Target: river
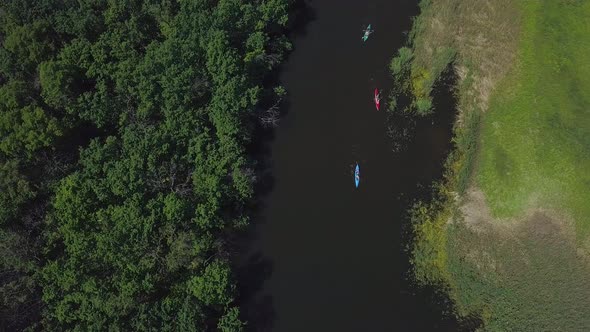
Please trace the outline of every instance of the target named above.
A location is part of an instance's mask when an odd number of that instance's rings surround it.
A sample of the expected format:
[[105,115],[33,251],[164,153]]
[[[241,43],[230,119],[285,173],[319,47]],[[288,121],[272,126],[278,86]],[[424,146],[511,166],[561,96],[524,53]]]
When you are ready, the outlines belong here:
[[[392,141],[388,137],[386,111],[376,111],[372,98],[375,87],[387,92],[391,84],[387,67],[394,52],[408,39],[404,32],[411,28],[411,17],[418,13],[417,1],[369,0],[314,0],[308,2],[310,20],[294,38],[294,49],[282,70],[280,80],[289,93],[287,111],[275,133],[270,146],[272,187],[264,200],[264,205],[255,227],[255,237],[249,257],[249,274],[240,287],[248,289],[246,314],[252,331],[393,331],[454,330],[454,323],[443,316],[438,304],[432,301],[433,297],[413,289],[406,279],[409,266],[402,236],[409,199],[441,175],[443,161],[450,148],[452,105],[437,105],[441,110],[436,117],[426,119],[416,125],[416,138],[404,153],[392,153]],[[375,31],[366,43],[361,42],[362,29],[371,23]],[[353,168],[358,161],[361,171],[361,183],[358,189],[354,187]]]

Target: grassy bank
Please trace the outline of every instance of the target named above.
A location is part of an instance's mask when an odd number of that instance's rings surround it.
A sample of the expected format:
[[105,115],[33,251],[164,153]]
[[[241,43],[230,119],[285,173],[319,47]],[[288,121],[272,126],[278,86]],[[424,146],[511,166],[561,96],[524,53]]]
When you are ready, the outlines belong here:
[[586,19],[590,13],[590,1],[563,3],[556,1],[540,2],[524,2],[522,8],[524,15],[522,39],[519,47],[518,64],[513,71],[502,83],[490,101],[490,111],[482,128],[482,146],[480,167],[476,179],[478,184],[486,194],[487,201],[494,216],[502,218],[515,216],[527,209],[543,206],[562,210],[575,218],[578,237],[585,240],[590,234],[590,191],[590,138],[590,42],[587,37],[590,29]]
[[390,65],[399,89],[391,96],[394,101],[409,97],[409,107],[393,111],[426,114],[436,110],[432,103],[432,89],[442,72],[450,66],[457,75],[456,89],[459,113],[455,127],[455,149],[448,158],[445,182],[436,186],[434,202],[418,204],[412,212],[417,240],[414,247],[414,266],[417,279],[422,282],[444,286],[456,304],[458,316],[477,315],[482,318],[484,330],[587,330],[590,326],[590,310],[586,304],[590,295],[589,270],[587,258],[590,246],[590,214],[588,185],[590,181],[590,141],[586,138],[590,133],[590,43],[586,37],[590,32],[586,19],[590,13],[590,1],[481,1],[445,0],[435,2],[423,1],[421,15],[416,19],[408,48],[401,49]]

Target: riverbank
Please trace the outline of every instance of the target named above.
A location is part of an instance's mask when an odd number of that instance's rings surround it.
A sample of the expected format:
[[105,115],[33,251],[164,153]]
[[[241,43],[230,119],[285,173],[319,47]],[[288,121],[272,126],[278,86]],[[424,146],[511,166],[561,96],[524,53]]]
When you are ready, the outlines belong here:
[[394,92],[392,101],[400,100],[404,94],[410,99],[410,108],[394,110],[425,114],[438,111],[432,107],[432,91],[435,83],[447,68],[457,75],[456,87],[458,115],[454,130],[455,149],[448,158],[446,179],[436,187],[434,201],[417,204],[412,214],[417,239],[413,251],[414,272],[418,282],[444,286],[456,305],[457,316],[479,316],[484,330],[586,330],[590,325],[590,310],[585,304],[590,295],[588,255],[590,247],[590,208],[586,203],[590,197],[588,190],[590,156],[588,109],[590,102],[590,44],[585,38],[590,30],[584,19],[590,12],[590,3],[526,2],[499,1],[474,3],[468,1],[447,0],[421,3],[421,13],[415,22],[409,47],[401,49],[390,65],[400,90]]
[[[405,279],[408,264],[402,234],[405,229],[408,196],[413,196],[417,186],[440,178],[443,162],[450,148],[452,112],[438,112],[434,118],[416,122],[415,129],[417,138],[410,149],[394,155],[388,133],[387,113],[375,109],[373,98],[374,88],[390,91],[391,81],[386,65],[391,56],[391,48],[402,46],[418,8],[416,2],[379,0],[342,2],[335,11],[333,1],[317,0],[308,3],[310,20],[293,40],[293,51],[282,68],[280,80],[288,92],[284,115],[269,148],[273,185],[255,222],[256,233],[245,261],[245,275],[257,277],[256,284],[247,279],[248,285],[259,284],[244,295],[249,331],[388,331],[394,329],[405,331],[456,331],[454,321],[445,316],[428,292],[417,292]],[[361,42],[362,31],[370,23],[375,31],[366,42]],[[353,173],[356,163],[360,164],[361,182],[357,189],[354,184]],[[437,105],[449,105],[445,100],[437,100]]]

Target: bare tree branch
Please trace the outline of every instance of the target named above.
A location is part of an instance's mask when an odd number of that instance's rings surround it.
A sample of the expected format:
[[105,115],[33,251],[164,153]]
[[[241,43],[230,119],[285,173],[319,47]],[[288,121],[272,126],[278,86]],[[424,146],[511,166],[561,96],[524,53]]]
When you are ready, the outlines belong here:
[[280,117],[279,106],[283,98],[279,98],[275,103],[275,104],[265,111],[264,111],[260,117],[260,120],[263,126],[268,127],[277,127],[278,125],[279,119]]

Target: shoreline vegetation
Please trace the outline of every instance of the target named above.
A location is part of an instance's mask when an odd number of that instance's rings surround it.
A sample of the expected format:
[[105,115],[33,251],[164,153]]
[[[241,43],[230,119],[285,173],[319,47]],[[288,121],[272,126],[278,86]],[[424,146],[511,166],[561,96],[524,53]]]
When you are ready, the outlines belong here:
[[391,62],[390,69],[397,88],[390,96],[391,113],[424,116],[437,111],[432,104],[433,86],[449,69],[456,76],[457,117],[454,129],[454,149],[447,158],[445,180],[433,185],[432,201],[416,203],[410,212],[415,238],[412,251],[413,275],[419,284],[438,287],[450,297],[458,320],[475,318],[477,329],[489,331],[578,331],[590,329],[590,309],[587,304],[590,297],[590,211],[588,186],[590,179],[590,52],[589,1],[508,1],[424,0],[420,2],[421,14],[415,19],[408,46],[401,48]]
[[236,280],[231,265],[233,237],[247,226],[254,199],[256,161],[247,152],[257,127],[276,123],[278,104],[286,91],[268,81],[291,47],[287,36],[291,0],[151,1],[44,1],[16,0],[0,4],[0,294],[0,330],[241,331],[245,328],[236,298]]

